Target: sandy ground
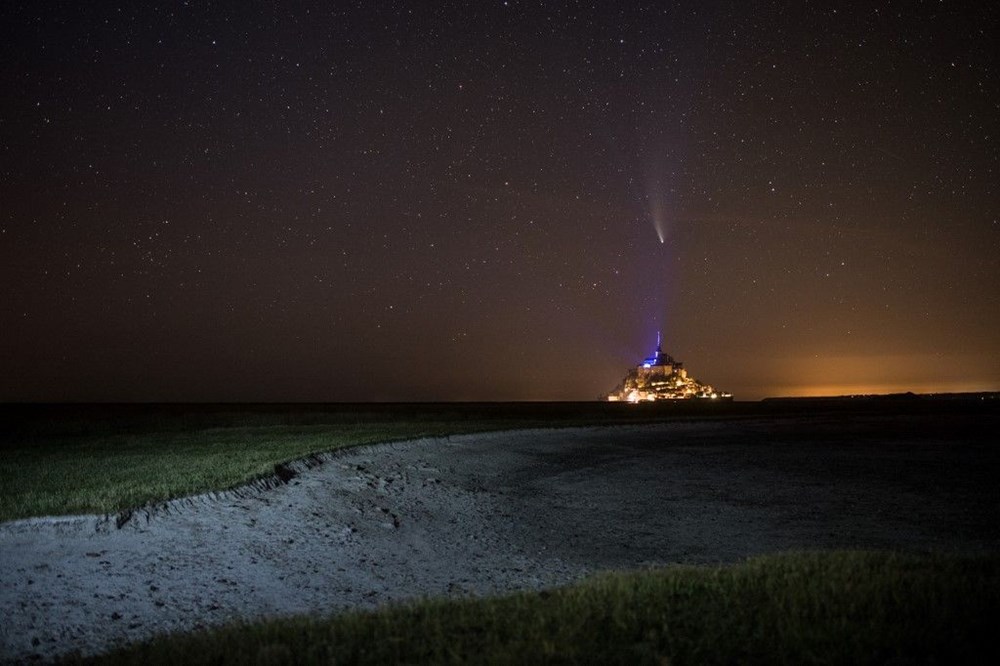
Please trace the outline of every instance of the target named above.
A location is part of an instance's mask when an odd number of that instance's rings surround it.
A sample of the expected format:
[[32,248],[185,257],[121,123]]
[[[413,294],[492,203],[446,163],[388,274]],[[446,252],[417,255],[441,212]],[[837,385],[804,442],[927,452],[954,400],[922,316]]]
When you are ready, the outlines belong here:
[[678,423],[656,426],[522,431],[418,441],[352,449],[329,455],[284,485],[186,499],[136,513],[119,528],[114,517],[46,518],[0,524],[0,660],[49,659],[70,649],[89,654],[165,631],[189,630],[239,619],[364,608],[425,596],[479,595],[564,584],[597,570],[671,563],[727,562],[778,550],[851,547],[927,551],[996,551],[1000,546],[999,456],[986,435],[976,436],[970,428],[927,428],[921,417],[868,418],[848,423],[810,419]]

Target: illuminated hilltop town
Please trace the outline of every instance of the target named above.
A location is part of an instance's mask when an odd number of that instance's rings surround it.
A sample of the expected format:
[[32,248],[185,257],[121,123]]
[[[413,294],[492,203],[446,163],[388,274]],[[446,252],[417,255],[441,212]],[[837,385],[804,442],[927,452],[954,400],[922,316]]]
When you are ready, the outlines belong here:
[[632,369],[628,370],[622,383],[611,393],[607,396],[608,401],[619,401],[635,403],[649,401],[694,399],[695,398],[732,400],[732,394],[721,392],[688,376],[683,364],[662,351],[659,333],[656,350],[653,355],[647,358],[639,365]]

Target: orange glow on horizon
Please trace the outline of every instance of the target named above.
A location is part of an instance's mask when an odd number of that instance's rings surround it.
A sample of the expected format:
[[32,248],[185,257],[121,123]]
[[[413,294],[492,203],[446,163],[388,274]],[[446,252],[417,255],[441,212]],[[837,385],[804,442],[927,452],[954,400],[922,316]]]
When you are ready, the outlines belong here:
[[996,386],[984,383],[939,383],[917,384],[885,384],[836,384],[794,385],[782,386],[778,391],[766,397],[832,397],[856,395],[877,395],[898,394],[910,392],[917,394],[946,393],[968,393],[989,392],[998,391]]
[[[752,365],[744,366],[744,372],[718,383],[732,392],[737,400],[754,400],[769,397],[812,397],[897,394],[910,392],[919,394],[936,393],[968,393],[1000,391],[1000,385],[991,377],[997,374],[990,366],[990,360],[976,355],[952,354],[946,357],[930,354],[807,356],[759,359]],[[725,376],[724,371],[710,376]]]

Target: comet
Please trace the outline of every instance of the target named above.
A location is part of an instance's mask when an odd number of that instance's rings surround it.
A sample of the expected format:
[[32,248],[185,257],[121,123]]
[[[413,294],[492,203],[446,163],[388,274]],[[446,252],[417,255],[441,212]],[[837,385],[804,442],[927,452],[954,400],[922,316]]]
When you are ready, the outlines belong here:
[[646,184],[645,200],[654,229],[660,243],[664,245],[667,235],[667,213],[668,208],[667,197],[667,188],[661,175],[665,169],[653,167],[650,171]]
[[661,244],[665,243],[666,231],[666,227],[664,209],[661,196],[654,195],[650,197],[650,209],[653,226],[659,240]]

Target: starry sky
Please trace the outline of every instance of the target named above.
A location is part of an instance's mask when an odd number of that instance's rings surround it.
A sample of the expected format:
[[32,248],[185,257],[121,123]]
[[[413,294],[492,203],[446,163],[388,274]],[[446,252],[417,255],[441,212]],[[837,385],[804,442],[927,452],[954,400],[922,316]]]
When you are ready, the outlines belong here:
[[1000,390],[1000,73],[998,4],[942,2],[392,2],[12,2],[0,8],[0,401],[197,401],[590,400],[605,394],[664,337],[664,347],[700,380],[749,400],[775,395]]

